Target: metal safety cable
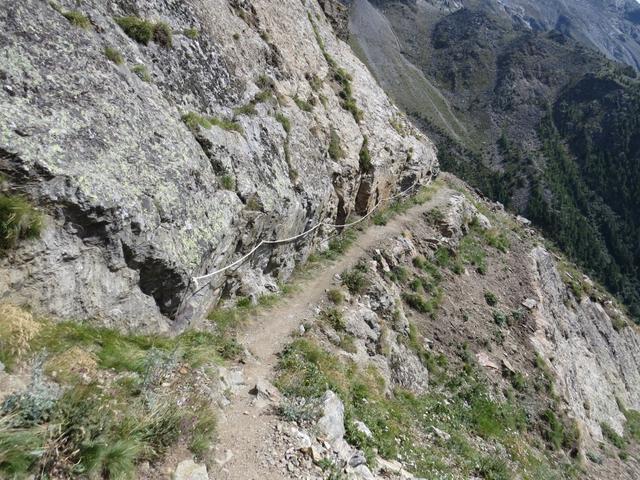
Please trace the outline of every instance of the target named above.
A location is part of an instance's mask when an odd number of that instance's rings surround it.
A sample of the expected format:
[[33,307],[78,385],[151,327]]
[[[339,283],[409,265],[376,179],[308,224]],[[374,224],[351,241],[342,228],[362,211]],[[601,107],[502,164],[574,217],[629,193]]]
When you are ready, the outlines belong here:
[[224,272],[241,264],[251,256],[263,245],[270,244],[268,245],[287,243],[300,239],[310,234],[321,227],[336,228],[349,228],[363,221],[375,212],[382,203],[406,195],[419,184],[416,180],[411,186],[395,195],[381,199],[374,205],[370,211],[356,221],[344,224],[333,224],[322,222],[297,235],[287,238],[272,240],[262,240],[252,249],[245,255],[228,265],[202,276],[192,277],[196,290],[198,290],[206,285],[200,285],[201,281],[209,279],[216,275]]

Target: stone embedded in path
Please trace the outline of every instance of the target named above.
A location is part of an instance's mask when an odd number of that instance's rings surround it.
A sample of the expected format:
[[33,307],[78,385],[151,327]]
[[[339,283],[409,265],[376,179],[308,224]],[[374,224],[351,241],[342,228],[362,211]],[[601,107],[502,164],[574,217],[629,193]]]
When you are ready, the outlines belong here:
[[266,407],[267,405],[279,402],[282,397],[276,387],[269,382],[263,379],[259,379],[249,393],[255,397],[250,404],[255,407],[260,409]]
[[205,465],[197,464],[192,459],[188,459],[179,463],[174,473],[173,478],[175,480],[209,480],[207,469]]

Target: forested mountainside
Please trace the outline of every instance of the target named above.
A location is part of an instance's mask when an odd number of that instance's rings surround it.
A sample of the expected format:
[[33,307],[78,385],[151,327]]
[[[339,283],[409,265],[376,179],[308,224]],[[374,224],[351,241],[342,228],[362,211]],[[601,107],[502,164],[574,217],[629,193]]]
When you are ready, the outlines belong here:
[[608,60],[580,36],[544,22],[533,28],[519,17],[505,13],[504,5],[494,1],[439,2],[367,1],[352,1],[350,23],[351,43],[388,92],[439,143],[442,167],[456,173],[484,192],[526,216],[545,229],[545,233],[624,300],[634,316],[640,315],[640,253],[638,245],[640,219],[637,206],[640,164],[637,129],[640,86],[634,68]]

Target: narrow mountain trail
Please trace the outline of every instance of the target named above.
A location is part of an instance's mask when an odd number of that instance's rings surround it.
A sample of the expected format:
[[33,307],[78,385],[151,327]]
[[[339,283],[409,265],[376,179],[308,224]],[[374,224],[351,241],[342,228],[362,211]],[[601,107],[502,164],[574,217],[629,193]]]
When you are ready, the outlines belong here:
[[277,356],[290,340],[290,336],[303,322],[312,320],[316,313],[315,308],[326,296],[325,291],[335,283],[337,275],[354,266],[369,248],[375,247],[389,237],[400,234],[409,225],[420,220],[422,214],[445,202],[451,191],[444,186],[435,190],[429,200],[395,216],[384,226],[371,226],[360,234],[349,249],[336,260],[318,267],[312,271],[310,276],[300,281],[295,291],[273,307],[260,312],[245,328],[237,340],[251,353],[242,367],[245,382],[229,400],[229,405],[223,409],[219,424],[212,478],[229,480],[282,479],[282,472],[269,458],[283,457],[284,452],[275,452],[270,437],[277,422],[276,414],[268,408],[259,409],[251,404],[254,397],[248,392],[261,380],[273,381],[277,361]]

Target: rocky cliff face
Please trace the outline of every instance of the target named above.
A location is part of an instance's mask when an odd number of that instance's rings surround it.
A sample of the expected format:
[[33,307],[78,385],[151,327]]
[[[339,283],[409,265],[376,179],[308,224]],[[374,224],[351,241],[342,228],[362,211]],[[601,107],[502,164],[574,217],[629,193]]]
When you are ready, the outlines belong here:
[[[101,323],[120,327],[164,329],[200,318],[224,291],[276,288],[276,281],[287,277],[296,265],[334,231],[323,227],[315,236],[273,248],[263,248],[236,274],[216,277],[196,291],[190,279],[230,263],[262,240],[294,236],[320,222],[341,223],[353,213],[363,214],[381,198],[429,178],[437,169],[434,147],[424,136],[407,124],[348,46],[338,39],[317,2],[192,0],[184,2],[159,0],[102,2],[98,1],[53,3],[31,0],[17,4],[4,0],[1,11],[0,171],[6,176],[5,190],[26,195],[47,214],[42,239],[23,244],[0,260],[0,296],[61,317],[98,318]],[[120,19],[131,16],[151,22],[132,30]],[[151,28],[148,39],[139,29]]]

